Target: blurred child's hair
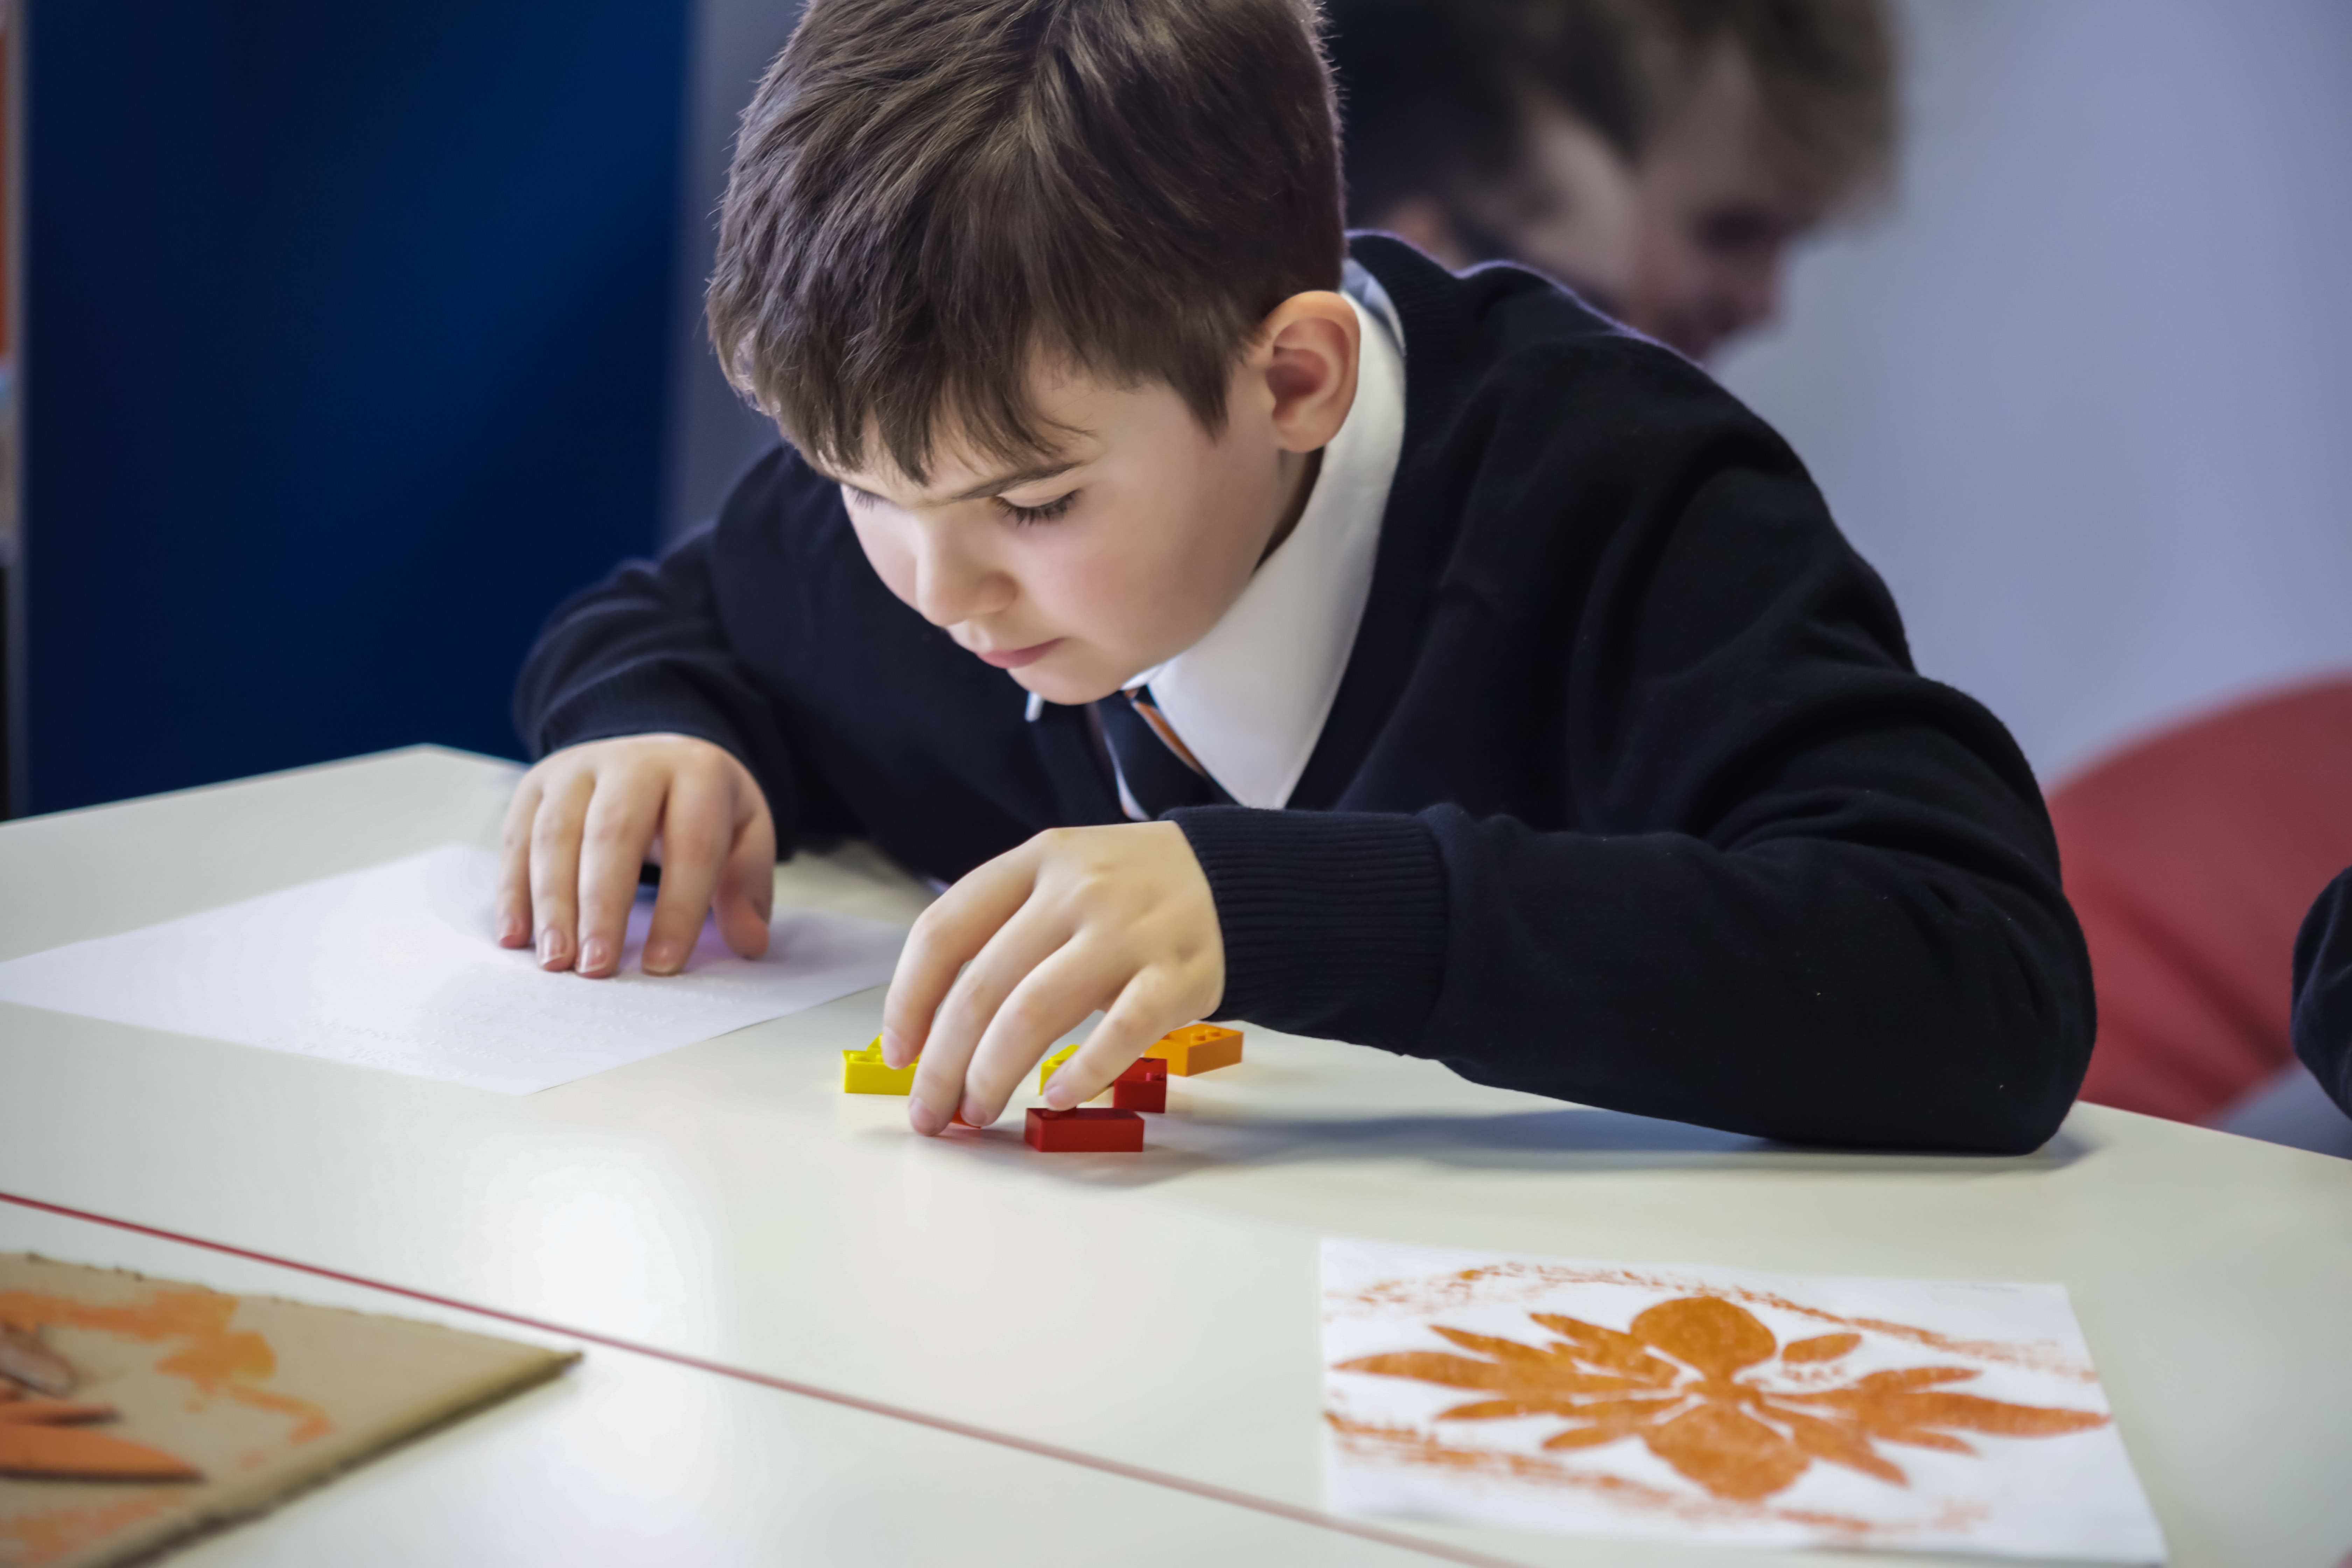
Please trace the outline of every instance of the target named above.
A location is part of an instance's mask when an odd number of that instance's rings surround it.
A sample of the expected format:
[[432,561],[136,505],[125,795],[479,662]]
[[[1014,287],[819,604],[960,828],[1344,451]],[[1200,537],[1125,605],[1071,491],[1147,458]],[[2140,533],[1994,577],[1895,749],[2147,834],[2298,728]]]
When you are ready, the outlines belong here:
[[[1900,129],[1898,36],[1888,0],[1330,0],[1333,47],[1346,108],[1347,166],[1353,222],[1371,226],[1410,196],[1443,198],[1470,238],[1480,239],[1454,197],[1507,178],[1524,157],[1528,99],[1550,98],[1591,126],[1622,160],[1634,166],[1719,52],[1728,50],[1752,72],[1775,153],[1832,209],[1861,205],[1884,193],[1892,179]],[[1471,248],[1504,254],[1489,237]]]
[[1266,314],[1292,293],[1338,287],[1345,256],[1335,113],[1313,0],[814,0],[741,121],[708,304],[710,331],[726,374],[818,463],[856,468],[883,457],[919,484],[943,437],[987,458],[1027,463],[1059,447],[1032,400],[1032,370],[1059,363],[1122,386],[1167,382],[1213,435],[1223,430],[1230,374]]
[[1717,50],[1727,48],[1749,67],[1762,100],[1764,120],[1780,144],[1780,153],[1833,208],[1882,195],[1892,178],[1900,126],[1896,24],[1887,0],[1599,0],[1603,12],[1613,11],[1631,45],[1636,87],[1647,120],[1659,119],[1706,68]]

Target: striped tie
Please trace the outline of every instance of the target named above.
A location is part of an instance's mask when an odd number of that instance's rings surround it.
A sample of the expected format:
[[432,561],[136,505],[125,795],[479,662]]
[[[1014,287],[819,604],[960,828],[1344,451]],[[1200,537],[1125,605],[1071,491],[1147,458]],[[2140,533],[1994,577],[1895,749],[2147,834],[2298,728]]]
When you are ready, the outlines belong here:
[[1176,807],[1233,803],[1232,797],[1207,774],[1152,700],[1148,687],[1139,686],[1096,703],[1105,739],[1120,778],[1133,802],[1152,819]]

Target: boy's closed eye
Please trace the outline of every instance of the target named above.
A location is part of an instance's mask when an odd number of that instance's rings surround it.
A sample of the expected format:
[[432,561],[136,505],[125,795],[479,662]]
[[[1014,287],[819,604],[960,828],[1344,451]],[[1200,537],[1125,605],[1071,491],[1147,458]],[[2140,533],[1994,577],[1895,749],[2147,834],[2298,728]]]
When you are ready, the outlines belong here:
[[1073,489],[1054,499],[1025,504],[1000,496],[992,499],[1001,515],[1017,525],[1025,526],[1049,522],[1066,515],[1081,492]]

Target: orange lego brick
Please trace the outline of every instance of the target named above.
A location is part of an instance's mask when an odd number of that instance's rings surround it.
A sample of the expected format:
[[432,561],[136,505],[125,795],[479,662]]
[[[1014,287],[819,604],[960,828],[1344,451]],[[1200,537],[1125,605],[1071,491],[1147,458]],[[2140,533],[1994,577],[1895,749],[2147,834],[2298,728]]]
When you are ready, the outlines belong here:
[[1169,1071],[1175,1076],[1191,1076],[1239,1063],[1243,1056],[1243,1032],[1203,1023],[1172,1031],[1146,1050],[1145,1056],[1167,1060]]

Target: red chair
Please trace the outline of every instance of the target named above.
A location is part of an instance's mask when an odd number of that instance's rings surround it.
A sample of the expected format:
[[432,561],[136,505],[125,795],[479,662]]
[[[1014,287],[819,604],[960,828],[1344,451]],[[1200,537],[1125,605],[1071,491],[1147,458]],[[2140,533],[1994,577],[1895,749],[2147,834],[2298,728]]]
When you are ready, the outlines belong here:
[[2337,679],[2251,700],[2154,735],[2069,780],[2050,795],[2067,890],[2084,929],[2095,973],[2100,1027],[2083,1099],[2184,1121],[2209,1122],[2274,1080],[2294,1060],[2288,1032],[2292,947],[2300,921],[2328,881],[2352,863],[2352,679]]

